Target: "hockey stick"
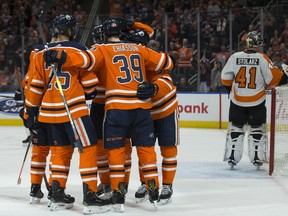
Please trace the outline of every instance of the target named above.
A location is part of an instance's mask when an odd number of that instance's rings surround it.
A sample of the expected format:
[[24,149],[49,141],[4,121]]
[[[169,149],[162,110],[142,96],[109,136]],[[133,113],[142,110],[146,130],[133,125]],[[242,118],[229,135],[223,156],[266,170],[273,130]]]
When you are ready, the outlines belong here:
[[[54,64],[51,64],[52,70],[55,77],[56,83],[63,102],[65,108],[71,125],[74,134],[75,142],[75,147],[76,147],[81,151],[79,152],[83,152],[83,146],[79,137],[78,133],[76,129],[75,123],[72,118],[71,112],[70,112],[68,104],[62,88],[62,86],[57,73],[57,69],[56,69]],[[51,0],[52,1],[47,1],[45,7],[44,5],[44,10],[42,10],[38,18],[38,21],[37,21],[39,29],[46,51],[50,50],[49,49],[44,35],[43,26],[44,21],[45,17],[49,10],[52,6],[53,5],[53,1]]]
[[21,93],[21,94],[23,101],[25,101],[24,96],[24,94],[22,86],[21,78],[21,74],[18,67],[17,68],[16,66],[14,71],[16,75],[18,83]]
[[22,163],[19,175],[17,181],[17,185],[20,185],[21,183],[21,176],[25,162],[27,157],[30,146],[32,142],[33,136],[31,135],[28,143],[25,155]]
[[0,97],[9,98],[14,98],[14,96],[4,95],[0,95]]

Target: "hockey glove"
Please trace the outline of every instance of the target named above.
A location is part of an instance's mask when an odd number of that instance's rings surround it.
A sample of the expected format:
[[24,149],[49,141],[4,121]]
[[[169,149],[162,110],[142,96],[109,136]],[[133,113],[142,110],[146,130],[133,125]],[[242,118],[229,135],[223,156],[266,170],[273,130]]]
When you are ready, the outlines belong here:
[[27,121],[24,117],[24,108],[22,107],[19,112],[19,115],[20,117],[23,121],[24,126],[27,128],[28,128],[27,125]]
[[18,101],[23,100],[21,91],[19,90],[21,89],[17,89],[14,94],[14,100]]
[[148,81],[146,81],[144,82],[139,84],[138,86],[137,93],[137,97],[141,100],[145,100],[155,96],[158,92],[158,85]]
[[39,129],[40,125],[39,126],[38,118],[39,108],[37,107],[33,107],[31,108],[27,108],[27,112],[28,118],[27,116],[26,124],[27,128],[29,128],[31,130],[35,130]]
[[44,59],[46,63],[46,64],[50,65],[56,63],[62,64],[65,63],[67,56],[66,52],[61,50],[47,50],[44,54]]
[[97,94],[97,90],[95,90],[95,91],[89,94],[85,94],[85,99],[87,100],[91,100],[95,98]]
[[119,24],[121,31],[128,31],[134,24],[134,22],[133,21],[118,17],[113,19],[117,20],[119,23]]

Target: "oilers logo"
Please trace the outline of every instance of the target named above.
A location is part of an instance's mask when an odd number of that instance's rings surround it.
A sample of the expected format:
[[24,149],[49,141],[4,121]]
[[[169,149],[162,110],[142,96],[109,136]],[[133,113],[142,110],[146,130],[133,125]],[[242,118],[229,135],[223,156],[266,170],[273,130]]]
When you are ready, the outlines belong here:
[[3,113],[8,115],[18,116],[19,114],[19,112],[22,108],[23,107],[22,104],[17,103],[14,99],[8,98],[0,98],[0,111],[3,115]]

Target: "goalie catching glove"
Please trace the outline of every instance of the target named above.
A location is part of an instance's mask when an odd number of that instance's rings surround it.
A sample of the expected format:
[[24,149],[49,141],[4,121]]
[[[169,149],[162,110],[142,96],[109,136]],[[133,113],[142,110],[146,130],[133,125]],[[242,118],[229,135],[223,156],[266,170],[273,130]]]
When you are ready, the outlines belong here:
[[137,96],[140,100],[144,100],[154,97],[158,92],[158,85],[148,81],[146,81],[144,82],[139,84],[138,87],[137,92]]
[[46,63],[46,64],[50,65],[56,63],[62,64],[65,63],[67,56],[66,52],[61,50],[47,50],[44,54],[44,59]]

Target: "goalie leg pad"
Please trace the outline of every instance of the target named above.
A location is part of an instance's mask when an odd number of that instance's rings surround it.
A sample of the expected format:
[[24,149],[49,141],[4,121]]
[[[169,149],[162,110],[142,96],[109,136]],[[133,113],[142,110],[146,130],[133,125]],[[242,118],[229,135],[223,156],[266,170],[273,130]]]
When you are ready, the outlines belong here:
[[248,152],[249,158],[252,163],[257,162],[268,162],[268,157],[269,159],[268,152],[268,146],[266,124],[264,124],[259,127],[253,127],[249,126],[248,144]]
[[230,123],[229,122],[226,140],[225,150],[224,153],[224,161],[231,160],[237,163],[242,159],[244,144],[244,140],[245,132],[243,127],[241,128],[235,126]]

